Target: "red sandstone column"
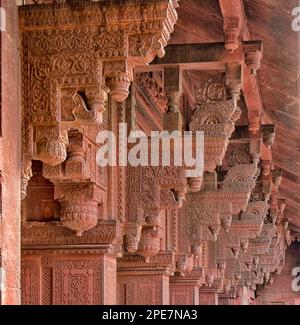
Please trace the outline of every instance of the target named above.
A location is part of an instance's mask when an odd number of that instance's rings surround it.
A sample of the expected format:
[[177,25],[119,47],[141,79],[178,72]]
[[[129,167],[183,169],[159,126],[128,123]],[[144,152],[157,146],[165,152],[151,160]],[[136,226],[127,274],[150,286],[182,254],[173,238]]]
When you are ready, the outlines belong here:
[[184,277],[178,277],[178,276],[170,278],[170,305],[199,305],[199,288],[201,284],[201,278],[197,277],[193,277],[192,275],[187,275]]
[[74,252],[72,255],[67,252],[43,254],[27,255],[25,250],[22,259],[22,304],[27,305],[110,305],[116,304],[116,258],[112,256],[104,254],[81,254]]
[[11,0],[1,0],[2,13],[5,17],[6,26],[2,26],[1,37],[1,95],[0,99],[1,105],[1,122],[0,147],[0,154],[1,160],[0,164],[1,176],[1,205],[0,244],[2,260],[2,268],[1,277],[2,285],[1,300],[0,304],[20,304],[20,194],[20,134],[21,128],[20,117],[19,74],[20,70],[19,68],[18,45],[19,41],[18,28],[18,16],[16,2]]
[[219,301],[218,305],[237,305],[237,298],[235,294],[230,294],[232,293],[227,294],[223,293],[221,294],[219,294],[218,301]]
[[118,296],[117,303],[123,305],[169,305],[169,276],[154,270],[152,271],[142,271],[142,272],[131,270],[133,271],[129,271],[123,272],[118,272]]
[[201,287],[199,290],[199,305],[218,305],[218,289],[211,287],[212,288],[206,287]]

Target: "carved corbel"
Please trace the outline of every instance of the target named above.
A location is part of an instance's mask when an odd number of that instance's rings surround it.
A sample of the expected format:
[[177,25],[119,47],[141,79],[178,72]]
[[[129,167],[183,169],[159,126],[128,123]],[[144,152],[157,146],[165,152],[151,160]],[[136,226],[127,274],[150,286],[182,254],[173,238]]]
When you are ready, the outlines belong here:
[[248,241],[246,245],[246,241],[242,248],[246,249],[245,244],[248,248],[249,243],[248,240],[254,238],[260,234],[263,226],[264,220],[267,214],[269,206],[266,201],[257,201],[255,202],[251,202],[247,204],[246,210],[239,215],[234,218],[231,229],[236,229],[240,231],[241,237]]
[[86,138],[82,132],[76,131],[75,130],[68,133],[69,144],[67,148],[67,158],[64,163],[57,166],[52,166],[48,164],[43,164],[43,175],[44,177],[53,181],[66,181],[76,183],[76,182],[91,181],[95,181],[95,171],[91,172],[91,163],[89,160],[93,159],[89,150],[89,143],[91,146],[91,142]]
[[262,46],[262,42],[254,41],[253,42],[250,42],[244,43],[244,45],[245,63],[250,70],[252,75],[256,75],[256,71],[260,68],[261,64],[262,54],[263,49]]
[[142,166],[134,167],[129,166],[128,169],[128,180],[127,184],[128,188],[127,215],[128,222],[142,225],[142,233],[137,254],[143,256],[147,261],[156,254],[159,250],[160,235],[158,229],[161,223],[161,211],[165,209],[177,209],[182,205],[186,183],[186,179],[184,169],[179,167],[140,167]]
[[242,164],[233,166],[229,169],[227,174],[222,184],[222,191],[226,193],[231,193],[232,197],[232,201],[234,209],[233,213],[238,214],[241,210],[245,210],[250,198],[251,192],[254,188],[255,184],[257,169],[257,161],[253,161],[253,164]]
[[113,61],[111,62],[109,61],[104,63],[104,70],[103,74],[106,79],[106,83],[110,90],[110,95],[112,99],[118,102],[122,102],[128,97],[129,93],[129,89],[131,82],[133,78],[132,70],[130,70],[125,61]]
[[137,251],[138,250],[139,242],[140,242],[142,226],[136,223],[127,223],[125,227],[125,231],[124,246],[126,251],[130,253],[133,253]]
[[225,38],[225,48],[231,52],[233,53],[239,46],[240,40],[240,17],[236,17],[232,16],[234,17],[224,17],[223,30],[224,30]]
[[258,246],[265,252],[267,252],[271,244],[271,241],[276,230],[275,223],[273,222],[269,223],[265,223],[262,228],[262,230],[259,236],[258,235],[255,239],[251,239],[251,243]]
[[234,259],[230,259],[226,261],[225,279],[230,283],[230,284],[228,292],[230,291],[232,285],[233,286],[234,286],[238,284],[241,278],[241,273],[240,264],[239,260]]
[[241,71],[238,67],[228,64],[226,74],[221,74],[207,82],[204,87],[197,92],[197,103],[190,122],[190,130],[193,132],[200,131],[204,131],[204,158],[205,156],[204,167],[205,171],[213,172],[217,166],[221,165],[228,145],[230,136],[234,130],[234,124],[239,117],[239,109],[236,105],[238,94],[240,90],[241,80]]
[[218,206],[214,206],[206,202],[205,204],[199,200],[199,196],[198,193],[190,193],[187,198],[187,200],[182,210],[182,214],[184,217],[184,226],[183,230],[184,234],[184,240],[188,242],[189,247],[201,246],[202,242],[209,241],[216,241],[218,237],[221,227],[220,210],[221,210]]
[[267,146],[265,147],[269,148],[273,145],[275,138],[275,126],[270,124],[266,124],[268,125],[262,125],[261,129],[262,133],[262,137],[263,143]]
[[194,255],[190,254],[177,254],[176,257],[176,273],[174,274],[181,276],[185,276],[186,273],[191,273],[194,267]]

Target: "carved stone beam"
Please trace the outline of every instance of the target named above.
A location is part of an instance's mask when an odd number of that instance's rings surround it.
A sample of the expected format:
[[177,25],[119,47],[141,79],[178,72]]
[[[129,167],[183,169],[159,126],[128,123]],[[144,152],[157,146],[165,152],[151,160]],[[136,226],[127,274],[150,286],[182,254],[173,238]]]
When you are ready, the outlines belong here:
[[262,57],[262,47],[261,42],[251,41],[246,19],[246,15],[243,3],[241,0],[219,0],[224,20],[228,17],[239,17],[239,23],[242,31],[241,38],[244,45],[246,69],[244,70],[243,91],[248,109],[249,125],[249,131],[256,133],[260,129],[261,119],[263,110],[263,106],[260,92],[258,79],[255,75],[256,71],[260,66],[260,62]]
[[238,49],[231,53],[224,48],[225,44],[221,42],[213,43],[204,43],[182,44],[170,44],[165,49],[166,53],[163,58],[157,58],[148,66],[137,66],[135,70],[141,72],[154,71],[162,71],[167,66],[179,65],[182,70],[223,70],[227,63],[234,63],[243,64],[245,59],[244,54],[244,44],[247,48],[247,44],[261,44],[261,41],[245,41]]
[[136,254],[124,254],[123,258],[118,261],[118,272],[122,272],[122,274],[135,275],[139,275],[145,272],[145,275],[147,275],[147,272],[155,272],[155,274],[174,275],[176,268],[176,257],[174,252],[165,252],[161,251],[161,252],[155,254],[147,259],[147,263],[145,263],[145,256],[140,256]]
[[78,249],[83,248],[91,247],[104,250],[108,252],[113,252],[113,248],[115,243],[115,239],[119,236],[121,229],[114,220],[99,220],[98,224],[94,228],[80,236],[74,236],[74,232],[61,224],[49,223],[45,224],[37,223],[27,223],[22,225],[22,249],[27,250],[40,249],[44,249],[47,247],[60,250],[65,245],[75,245]]

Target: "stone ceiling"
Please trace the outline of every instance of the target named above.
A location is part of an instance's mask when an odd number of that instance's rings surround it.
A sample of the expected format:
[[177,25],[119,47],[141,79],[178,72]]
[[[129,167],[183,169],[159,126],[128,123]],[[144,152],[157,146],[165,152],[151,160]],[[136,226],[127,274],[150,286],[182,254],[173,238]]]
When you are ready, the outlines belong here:
[[[283,170],[283,179],[280,192],[281,196],[287,200],[286,214],[292,219],[293,226],[300,229],[300,126],[299,71],[299,45],[300,33],[293,32],[291,25],[293,18],[291,14],[292,9],[298,5],[298,0],[243,0],[244,8],[251,39],[263,40],[264,52],[261,69],[257,72],[261,90],[262,101],[264,108],[264,122],[276,124],[276,137],[273,147],[273,154],[275,165]],[[178,9],[179,17],[171,42],[172,44],[189,43],[224,42],[223,21],[220,6],[218,0],[182,0]],[[197,78],[191,71],[185,74],[192,90],[197,88]]]

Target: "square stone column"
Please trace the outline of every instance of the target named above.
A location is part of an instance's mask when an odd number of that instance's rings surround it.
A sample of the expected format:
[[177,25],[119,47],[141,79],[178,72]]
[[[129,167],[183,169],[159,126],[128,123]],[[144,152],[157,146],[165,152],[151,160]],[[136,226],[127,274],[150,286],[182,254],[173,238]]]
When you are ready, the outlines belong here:
[[117,280],[118,286],[117,290],[118,294],[117,300],[117,304],[124,305],[169,305],[170,301],[169,285],[170,277],[174,269],[174,254],[171,252],[161,252],[154,256],[147,263],[142,257],[135,255],[124,255],[123,258],[118,260],[117,271]]
[[153,268],[153,271],[139,270],[133,271],[124,271],[118,272],[118,296],[117,303],[121,305],[169,305],[169,276],[162,273],[160,274],[156,273]]
[[199,290],[199,305],[218,305],[218,289],[211,287],[213,288],[205,287],[201,287]]
[[238,304],[238,300],[235,294],[231,293],[228,294],[224,293],[220,293],[218,299],[219,297],[219,305],[236,305]]
[[199,288],[201,284],[202,280],[197,275],[192,273],[193,274],[188,274],[183,277],[177,276],[170,278],[170,305],[199,305]]
[[112,256],[100,253],[84,254],[80,252],[73,251],[73,253],[52,251],[47,251],[41,255],[38,251],[37,254],[24,254],[22,258],[22,304],[31,305],[35,304],[46,305],[111,305],[116,304],[116,258]]

